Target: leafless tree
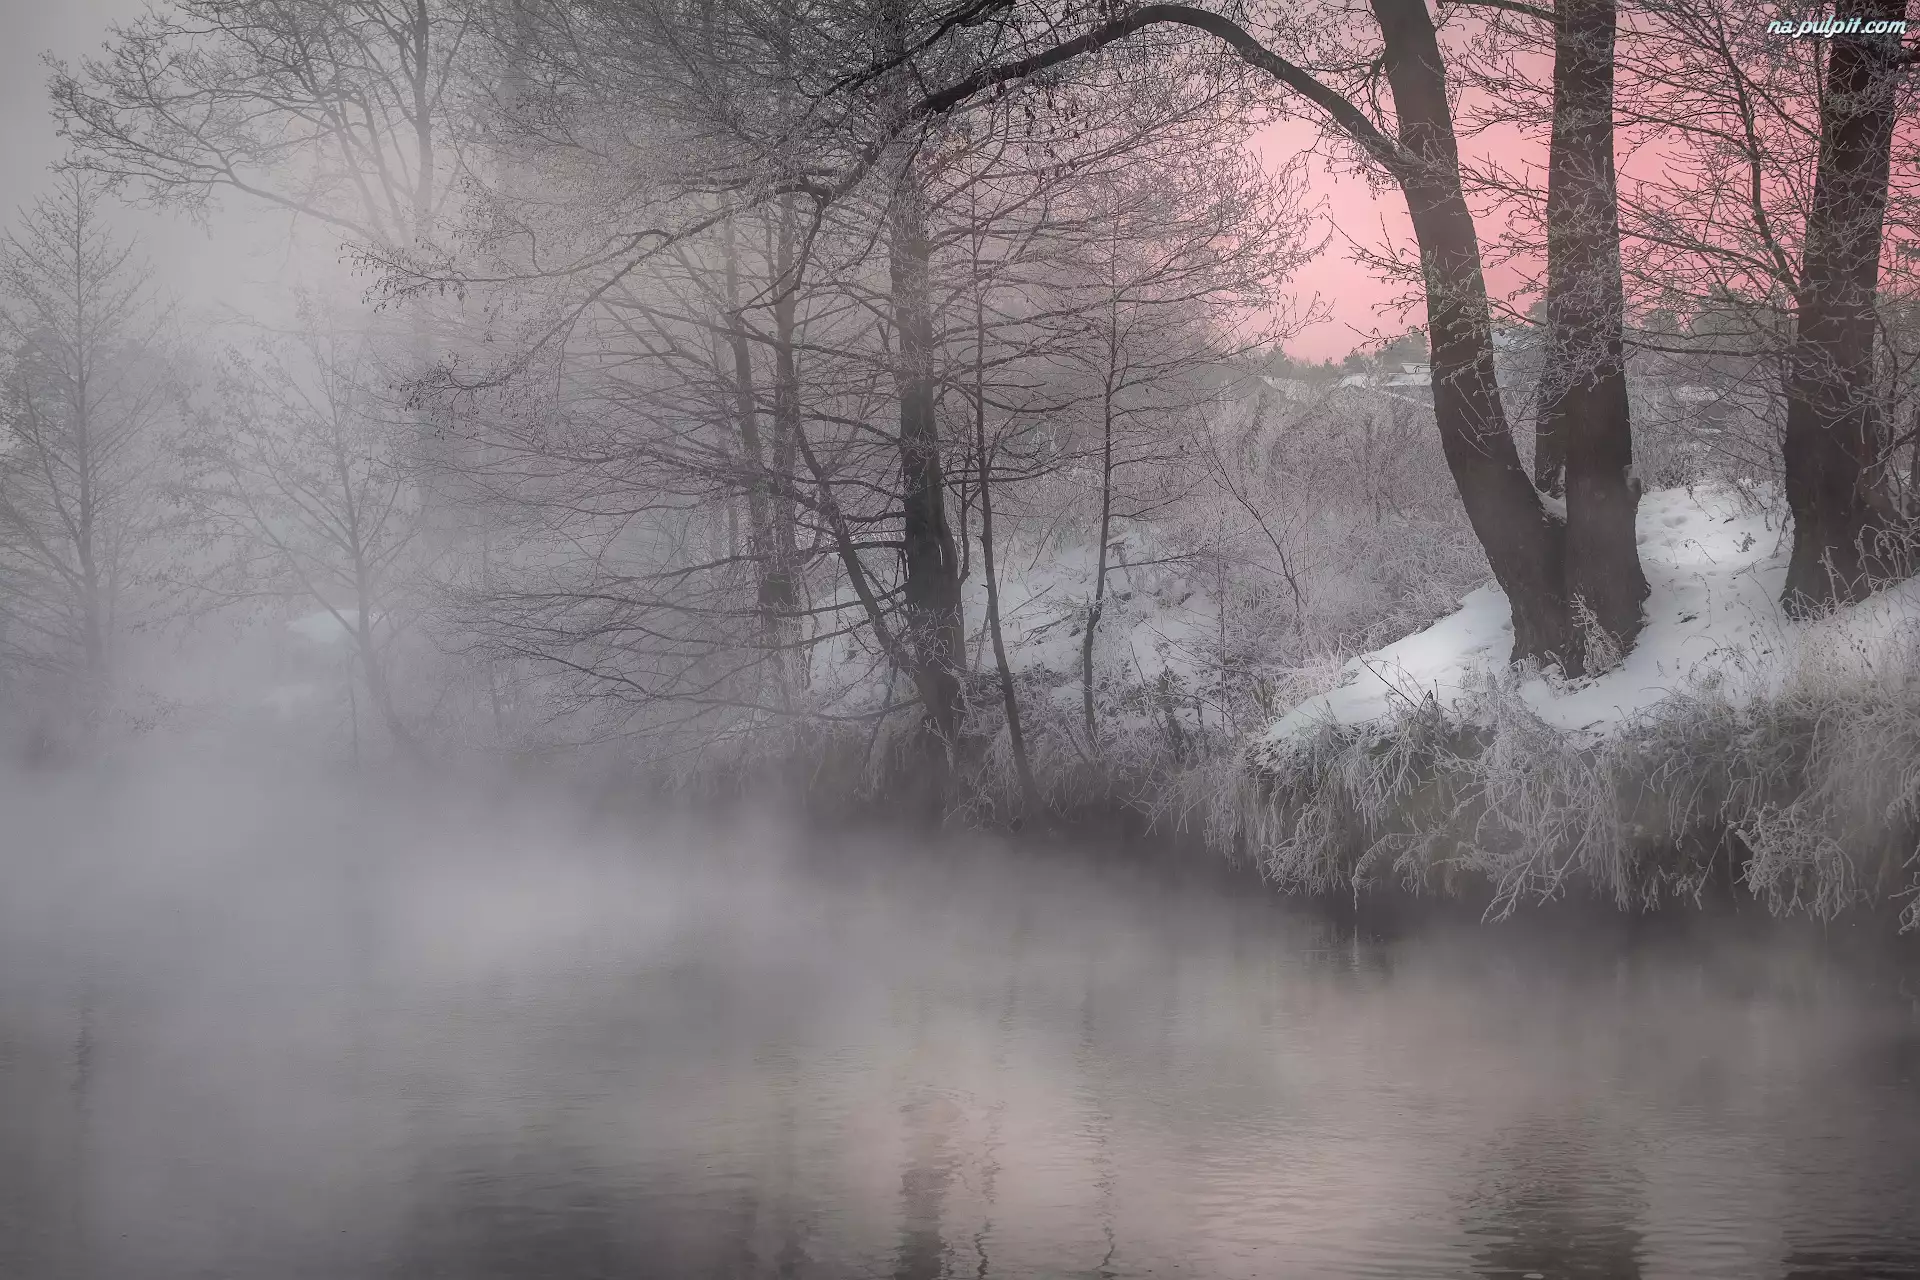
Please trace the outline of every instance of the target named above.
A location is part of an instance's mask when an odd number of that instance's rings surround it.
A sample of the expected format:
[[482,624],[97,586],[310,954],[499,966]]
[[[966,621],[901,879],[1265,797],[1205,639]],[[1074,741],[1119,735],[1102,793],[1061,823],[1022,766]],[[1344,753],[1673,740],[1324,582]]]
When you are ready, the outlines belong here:
[[[1427,301],[1436,419],[1470,521],[1513,607],[1516,657],[1554,658],[1574,670],[1580,667],[1575,595],[1569,589],[1564,523],[1549,510],[1518,457],[1495,376],[1491,317],[1479,242],[1463,188],[1446,65],[1437,28],[1423,0],[1373,0],[1371,33],[1334,5],[1322,13],[1269,18],[1276,36],[1269,42],[1236,17],[1186,4],[1153,4],[1085,22],[1038,7],[1031,15],[1020,5],[991,5],[993,21],[1040,33],[1019,55],[984,65],[925,94],[919,110],[933,115],[1119,45],[1165,39],[1181,31],[1205,33],[1223,53],[1263,72],[1293,100],[1302,100],[1357,157],[1400,187],[1408,202]],[[1609,550],[1608,563],[1633,559],[1631,521],[1603,520],[1586,551]],[[1390,123],[1377,103],[1383,77],[1394,106]],[[952,14],[928,39],[960,19]]]
[[185,476],[176,491],[208,548],[187,588],[217,603],[280,601],[325,614],[347,643],[371,704],[398,744],[413,749],[418,735],[405,719],[392,674],[397,650],[417,620],[426,578],[423,502],[404,460],[403,435],[364,334],[328,328],[321,317],[310,315],[305,334],[263,339],[254,350],[229,354],[218,405],[185,441]]
[[224,191],[327,225],[349,240],[399,246],[427,234],[455,196],[462,141],[452,125],[471,89],[465,57],[480,6],[453,0],[171,0],[114,29],[103,54],[72,67],[55,62],[50,89],[63,134],[72,147],[67,166],[118,182],[130,182],[155,199],[200,209]]
[[[1896,250],[1920,229],[1920,191],[1890,159],[1897,145],[1911,148],[1911,57],[1896,37],[1843,34],[1808,41],[1769,36],[1746,9],[1705,0],[1640,0],[1628,41],[1634,105],[1622,125],[1671,156],[1662,175],[1636,181],[1626,202],[1626,244],[1634,282],[1648,305],[1703,320],[1655,339],[1683,354],[1747,361],[1773,414],[1795,542],[1782,603],[1800,614],[1856,598],[1904,569],[1898,547],[1905,539],[1893,494],[1899,411],[1885,397],[1902,384],[1890,373],[1877,300],[1911,291],[1911,269]],[[1884,21],[1905,16],[1902,2],[1841,5],[1839,20]]]
[[105,223],[101,183],[71,174],[30,210],[0,244],[0,342],[4,347],[4,436],[0,436],[0,649],[12,673],[35,673],[52,681],[55,695],[83,714],[101,709],[113,674],[117,641],[144,605],[132,593],[156,552],[149,541],[160,525],[161,431],[180,407],[179,386],[169,366],[169,316],[149,287],[149,272],[131,244],[113,235]]

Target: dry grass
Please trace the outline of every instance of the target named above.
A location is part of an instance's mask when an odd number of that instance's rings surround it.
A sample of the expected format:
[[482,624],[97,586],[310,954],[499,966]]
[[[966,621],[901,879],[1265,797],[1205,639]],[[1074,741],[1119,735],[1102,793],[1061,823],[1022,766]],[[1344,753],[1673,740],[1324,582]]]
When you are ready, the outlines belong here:
[[1625,909],[1699,897],[1718,873],[1777,912],[1829,919],[1854,906],[1902,901],[1901,929],[1920,928],[1920,651],[1911,648],[1868,665],[1806,662],[1771,695],[1740,701],[1713,689],[1674,696],[1596,745],[1542,722],[1517,695],[1521,672],[1489,677],[1454,717],[1431,705],[1403,708],[1392,722],[1362,730],[1329,726],[1261,754],[1261,767],[1250,771],[1215,761],[1186,773],[1163,814],[1196,827],[1216,846],[1254,859],[1282,887],[1307,891],[1358,890],[1391,881],[1423,892],[1487,886],[1494,916],[1577,889],[1606,896]]

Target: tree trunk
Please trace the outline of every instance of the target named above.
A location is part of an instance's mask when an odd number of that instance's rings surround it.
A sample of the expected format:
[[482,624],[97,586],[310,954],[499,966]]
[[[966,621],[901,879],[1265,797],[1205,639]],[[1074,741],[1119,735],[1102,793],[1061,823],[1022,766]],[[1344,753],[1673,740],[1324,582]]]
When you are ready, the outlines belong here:
[[391,688],[384,662],[378,654],[366,595],[362,596],[354,629],[353,639],[369,695],[395,743],[410,755],[418,756],[421,750],[418,741],[402,721],[393,703]]
[[89,400],[89,361],[85,357],[87,319],[84,304],[89,292],[79,274],[80,257],[76,256],[76,306],[75,351],[81,355],[76,367],[73,429],[73,452],[77,485],[72,532],[78,569],[83,672],[82,711],[90,718],[101,710],[107,667],[106,637],[103,622],[101,574],[95,547],[98,516],[93,480],[100,461],[95,456],[91,431],[92,406]]
[[1624,307],[1613,139],[1615,0],[1559,0],[1555,24],[1554,109],[1546,208],[1547,239],[1546,356],[1541,382],[1535,482],[1546,492],[1565,495],[1567,520],[1563,552],[1566,596],[1604,633],[1604,641],[1573,628],[1569,666],[1585,670],[1595,666],[1589,644],[1597,640],[1618,655],[1629,651],[1641,628],[1648,587],[1637,556],[1636,522],[1640,487],[1632,474],[1632,445],[1623,340]]
[[[939,704],[940,690],[931,683],[932,672],[916,660],[910,649],[888,624],[886,613],[860,560],[857,544],[846,516],[835,497],[828,473],[811,447],[803,427],[796,435],[797,452],[817,485],[817,511],[827,521],[837,554],[880,646],[895,671],[905,671],[914,682],[923,707]],[[930,780],[929,799],[938,802],[942,799],[943,769]],[[892,680],[890,676],[887,695],[891,698]]]
[[[1781,604],[1791,616],[1806,616],[1861,599],[1898,567],[1879,544],[1894,519],[1880,464],[1883,430],[1872,379],[1876,294],[1887,198],[1901,43],[1887,36],[1839,35],[1831,39],[1814,195],[1807,226],[1794,343],[1789,357],[1784,455],[1787,500],[1794,519],[1794,543]],[[1904,16],[1907,0],[1839,0],[1836,19],[1897,20]]]
[[1082,696],[1084,724],[1089,754],[1097,749],[1097,727],[1094,706],[1094,654],[1096,629],[1103,613],[1112,517],[1114,402],[1114,379],[1117,362],[1118,320],[1110,311],[1108,337],[1108,365],[1103,393],[1103,428],[1100,513],[1098,524],[1095,575],[1092,597],[1082,641]]
[[1423,0],[1371,0],[1385,44],[1385,68],[1398,116],[1401,145],[1412,154],[1412,166],[1399,175],[1424,267],[1435,415],[1444,452],[1472,527],[1511,606],[1515,637],[1513,657],[1576,663],[1563,568],[1564,526],[1548,513],[1519,458],[1503,408],[1495,374],[1490,315],[1476,232],[1461,186],[1456,140],[1436,34]]
[[904,527],[905,605],[909,646],[922,672],[916,684],[935,695],[926,709],[929,728],[949,752],[957,740],[961,715],[961,676],[964,653],[959,561],[945,508],[945,487],[935,418],[929,242],[925,196],[910,157],[903,162],[890,211],[890,285],[897,350],[895,379],[899,403]]
[[999,604],[991,490],[991,458],[985,425],[984,372],[984,310],[979,297],[975,300],[974,439],[981,520],[980,540],[986,597],[987,623],[1008,727],[1010,749],[1027,816],[1034,819],[1042,814],[1042,805],[1026,747],[1017,693],[1004,640]]
[[795,210],[790,195],[781,202],[774,256],[776,292],[773,308],[775,364],[771,487],[772,509],[772,565],[766,582],[771,605],[788,614],[800,608],[796,505],[794,495],[796,455],[795,449],[800,413],[800,389],[796,349],[796,299],[799,283],[794,254]]
[[736,239],[731,218],[722,223],[727,343],[731,358],[730,380],[747,497],[749,554],[753,562],[761,641],[771,666],[776,686],[784,693],[786,683],[781,661],[780,614],[786,611],[786,588],[776,566],[768,467],[753,376],[751,350],[740,303],[741,291]]

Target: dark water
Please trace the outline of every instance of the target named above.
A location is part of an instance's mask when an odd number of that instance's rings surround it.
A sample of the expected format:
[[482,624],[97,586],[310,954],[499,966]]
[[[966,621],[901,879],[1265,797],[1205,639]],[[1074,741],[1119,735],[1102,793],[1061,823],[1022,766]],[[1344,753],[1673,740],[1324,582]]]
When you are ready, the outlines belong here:
[[257,787],[241,797],[177,781],[13,796],[0,976],[0,1277],[701,1278],[706,1277],[1920,1276],[1920,1008],[1914,971],[1840,937],[1729,924],[1631,929],[1562,912],[1514,926],[1353,922],[1192,878],[1067,852],[863,837],[808,850],[762,820],[715,833],[658,822],[637,828],[450,796],[382,806]]

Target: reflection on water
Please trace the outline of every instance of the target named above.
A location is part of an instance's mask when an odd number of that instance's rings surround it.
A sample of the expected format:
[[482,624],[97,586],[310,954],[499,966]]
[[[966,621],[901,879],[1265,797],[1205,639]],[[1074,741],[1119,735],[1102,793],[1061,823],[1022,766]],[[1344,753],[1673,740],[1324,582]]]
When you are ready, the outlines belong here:
[[0,1274],[9,1277],[541,1277],[683,1277],[1848,1276],[1920,1275],[1920,1015],[1895,963],[1849,955],[1808,931],[1632,929],[1560,916],[1508,928],[1442,923],[1382,932],[1192,876],[1101,864],[1076,854],[860,838],[832,850],[795,848],[770,826],[639,840],[542,814],[321,815],[317,800],[280,797],[189,824],[136,797],[81,831],[32,821],[0,947]]

